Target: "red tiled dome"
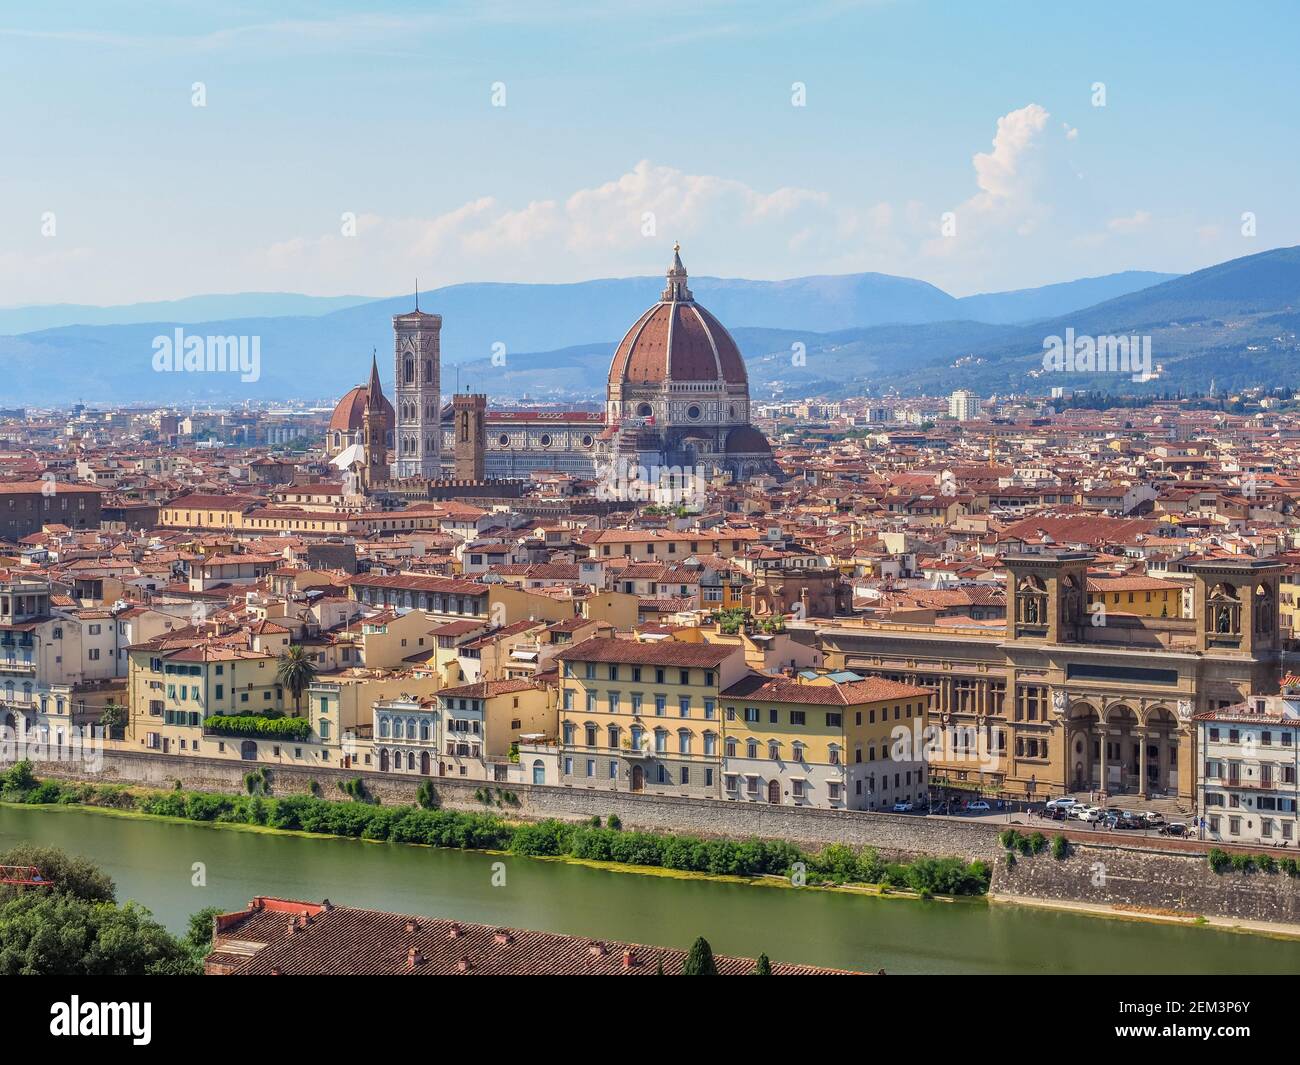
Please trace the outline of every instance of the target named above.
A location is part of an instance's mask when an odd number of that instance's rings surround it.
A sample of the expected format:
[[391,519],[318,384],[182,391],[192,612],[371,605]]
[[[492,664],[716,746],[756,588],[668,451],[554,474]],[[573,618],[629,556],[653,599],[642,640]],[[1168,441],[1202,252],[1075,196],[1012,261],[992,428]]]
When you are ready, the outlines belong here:
[[674,264],[667,273],[668,284],[659,302],[647,310],[630,329],[616,349],[609,375],[610,385],[676,382],[714,382],[739,385],[748,384],[744,361],[735,342],[722,324],[707,310],[695,302],[686,284],[686,272],[675,250]]
[[[361,430],[369,393],[367,386],[356,386],[344,395],[334,410],[328,429],[330,433],[337,431],[349,433]],[[387,398],[383,396],[383,405],[390,426],[395,425],[395,412]]]
[[751,426],[741,426],[730,431],[727,436],[724,451],[728,454],[771,454],[771,447],[764,435],[758,430]]

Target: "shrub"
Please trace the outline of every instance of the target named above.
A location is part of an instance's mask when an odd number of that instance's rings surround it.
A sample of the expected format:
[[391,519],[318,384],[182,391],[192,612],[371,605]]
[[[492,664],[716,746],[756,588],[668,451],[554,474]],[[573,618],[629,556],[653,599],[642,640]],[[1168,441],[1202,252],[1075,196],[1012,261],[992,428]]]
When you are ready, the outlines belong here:
[[1223,850],[1216,848],[1211,848],[1207,856],[1209,864],[1213,872],[1218,873],[1224,873],[1232,862],[1229,857]]
[[306,741],[311,736],[312,727],[306,718],[287,718],[276,712],[271,711],[258,715],[232,715],[212,714],[204,720],[204,728],[214,734],[231,736]]
[[610,814],[606,819],[606,823],[609,828],[615,830],[621,830],[622,826],[621,819],[615,814]]
[[1069,845],[1065,835],[1059,834],[1052,839],[1052,853],[1054,858],[1061,861],[1069,855]]
[[1033,854],[1040,854],[1047,848],[1048,842],[1045,836],[1040,832],[1035,831],[1029,838],[1031,849]]

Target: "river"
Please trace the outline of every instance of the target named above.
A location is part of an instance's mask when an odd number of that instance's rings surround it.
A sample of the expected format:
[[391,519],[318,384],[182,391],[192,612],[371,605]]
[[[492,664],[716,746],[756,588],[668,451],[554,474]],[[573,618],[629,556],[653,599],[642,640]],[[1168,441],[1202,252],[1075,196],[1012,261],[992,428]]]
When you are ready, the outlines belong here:
[[[1300,943],[1195,927],[1115,920],[1013,905],[875,898],[852,894],[632,874],[559,862],[326,837],[306,837],[119,816],[74,808],[34,809],[0,806],[0,849],[30,840],[88,857],[116,880],[119,901],[135,898],[172,930],[183,930],[189,914],[209,905],[238,910],[259,894],[474,921],[682,948],[703,934],[717,952],[849,968],[904,973],[998,974],[1007,973],[1300,973]],[[503,864],[505,884],[493,887],[494,862]],[[195,863],[200,863],[204,886],[195,886]]]

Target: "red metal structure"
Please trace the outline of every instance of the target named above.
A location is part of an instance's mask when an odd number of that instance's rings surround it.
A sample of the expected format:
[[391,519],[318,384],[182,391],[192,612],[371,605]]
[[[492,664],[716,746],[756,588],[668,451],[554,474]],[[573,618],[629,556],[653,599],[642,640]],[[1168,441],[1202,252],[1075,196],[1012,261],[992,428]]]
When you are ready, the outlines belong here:
[[43,877],[35,866],[0,866],[0,884],[8,884],[20,886],[35,886],[48,887],[53,886],[53,881]]

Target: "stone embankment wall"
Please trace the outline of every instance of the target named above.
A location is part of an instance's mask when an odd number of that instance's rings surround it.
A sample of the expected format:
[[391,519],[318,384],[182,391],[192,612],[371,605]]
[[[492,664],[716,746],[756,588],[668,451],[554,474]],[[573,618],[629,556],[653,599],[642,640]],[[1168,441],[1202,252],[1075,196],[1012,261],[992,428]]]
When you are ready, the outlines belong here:
[[[271,765],[202,758],[176,758],[132,752],[104,751],[102,769],[92,773],[80,762],[34,762],[37,778],[146,785],[170,790],[178,779],[185,790],[244,793],[244,775],[251,769],[267,768],[273,795],[307,794],[315,780],[322,798],[345,799],[337,783],[362,777],[369,793],[385,804],[414,804],[421,783],[430,781],[442,808],[463,811],[491,811],[518,818],[580,820],[617,814],[625,828],[723,837],[783,839],[814,849],[835,842],[876,847],[885,856],[954,855],[969,860],[992,857],[997,847],[997,827],[980,823],[926,819],[912,816],[823,810],[538,785],[499,785],[481,781]],[[487,806],[474,795],[484,789],[513,795],[518,802]]]
[[[1132,910],[1300,924],[1300,880],[1281,872],[1213,872],[1204,853],[1179,853],[1132,845],[1070,844],[1068,857],[1058,860],[1048,851],[1029,857],[1018,856],[1010,868],[1000,856],[993,877],[993,893],[1118,907]],[[1278,859],[1288,852],[1259,850]]]
[[[310,794],[314,781],[324,798],[344,798],[338,784],[361,776],[369,792],[385,804],[415,804],[418,787],[429,779],[442,807],[453,810],[494,812],[516,818],[581,820],[617,814],[625,828],[723,837],[783,839],[813,850],[832,842],[875,847],[886,857],[949,856],[988,861],[994,869],[993,894],[1181,913],[1300,924],[1300,881],[1281,873],[1212,872],[1204,853],[1187,853],[1133,843],[1071,842],[1068,857],[1058,860],[1048,851],[1006,865],[998,836],[1005,825],[889,814],[870,814],[535,785],[498,785],[472,780],[268,766],[273,795]],[[244,793],[244,773],[265,764],[213,759],[168,757],[143,753],[106,751],[100,771],[92,772],[81,762],[35,762],[37,777],[170,788],[232,793]],[[476,795],[489,788],[497,802],[488,807]],[[514,796],[514,802],[499,802],[502,792]]]

